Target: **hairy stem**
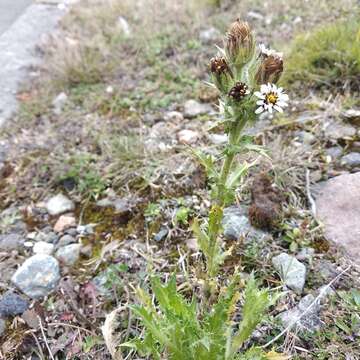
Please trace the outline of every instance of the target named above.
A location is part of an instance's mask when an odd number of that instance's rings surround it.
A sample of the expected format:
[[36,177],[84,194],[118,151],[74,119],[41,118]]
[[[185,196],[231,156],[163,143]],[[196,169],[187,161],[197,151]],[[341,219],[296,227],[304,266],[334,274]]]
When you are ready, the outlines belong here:
[[[210,253],[208,259],[208,274],[210,278],[214,277],[217,272],[216,254],[219,234],[221,229],[222,215],[223,208],[226,200],[226,186],[227,182],[235,156],[235,152],[230,150],[231,151],[226,152],[225,157],[219,178],[217,196],[215,200],[215,204],[212,208],[212,211],[216,211],[221,212],[221,215],[216,217],[216,223],[209,227],[209,232],[208,234],[210,242]],[[230,146],[236,146],[239,144],[241,133],[246,123],[246,119],[239,119],[234,120],[229,132],[229,139],[228,143]]]

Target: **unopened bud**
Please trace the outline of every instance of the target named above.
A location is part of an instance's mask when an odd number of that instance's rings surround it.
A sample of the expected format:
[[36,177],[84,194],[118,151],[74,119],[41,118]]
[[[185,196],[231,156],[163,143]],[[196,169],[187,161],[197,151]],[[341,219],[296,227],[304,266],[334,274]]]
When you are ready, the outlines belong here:
[[219,90],[223,92],[227,92],[231,82],[231,80],[233,77],[231,70],[228,65],[225,58],[223,57],[215,57],[210,60],[210,70],[212,74],[214,83]]
[[231,89],[229,92],[228,96],[232,98],[232,99],[236,101],[240,101],[248,94],[249,94],[248,86],[244,83],[240,82],[237,82]]
[[243,22],[238,20],[231,25],[226,37],[225,48],[226,53],[231,63],[240,68],[249,61],[252,57],[254,53],[254,42],[251,30],[247,22]]
[[255,77],[257,84],[276,83],[279,79],[283,71],[283,61],[281,57],[275,55],[271,55],[264,58],[257,72]]

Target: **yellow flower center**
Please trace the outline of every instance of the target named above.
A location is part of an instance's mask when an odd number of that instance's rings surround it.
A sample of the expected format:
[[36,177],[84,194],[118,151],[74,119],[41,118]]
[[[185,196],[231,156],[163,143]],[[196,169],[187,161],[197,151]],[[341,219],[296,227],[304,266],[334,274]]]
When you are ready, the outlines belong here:
[[266,101],[269,105],[269,103],[273,104],[277,104],[276,103],[278,99],[278,97],[275,93],[271,92],[266,95]]

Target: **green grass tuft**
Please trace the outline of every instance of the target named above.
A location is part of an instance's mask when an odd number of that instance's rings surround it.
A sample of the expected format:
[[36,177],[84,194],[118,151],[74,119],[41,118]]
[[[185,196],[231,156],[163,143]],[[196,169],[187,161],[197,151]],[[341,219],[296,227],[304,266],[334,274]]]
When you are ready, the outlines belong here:
[[313,32],[298,36],[294,41],[288,58],[286,61],[286,67],[282,82],[287,85],[294,85],[300,88],[305,85],[315,88],[330,88],[336,86],[360,90],[360,18],[350,20],[342,20],[323,26],[317,28]]

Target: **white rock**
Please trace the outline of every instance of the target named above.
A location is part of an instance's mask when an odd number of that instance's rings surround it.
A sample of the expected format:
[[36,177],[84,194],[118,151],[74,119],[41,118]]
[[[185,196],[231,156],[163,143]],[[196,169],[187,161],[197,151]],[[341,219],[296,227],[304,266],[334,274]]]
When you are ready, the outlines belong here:
[[56,256],[59,261],[65,265],[70,266],[74,265],[78,260],[80,256],[81,245],[79,244],[71,244],[66,246],[65,246],[58,249],[56,253]]
[[211,105],[207,104],[203,104],[198,102],[194,100],[188,100],[184,105],[184,116],[187,118],[193,118],[197,116],[206,114],[212,112],[212,108]]
[[73,202],[65,196],[60,193],[55,196],[49,199],[47,203],[46,204],[46,208],[50,215],[56,216],[66,212],[74,210],[75,206]]
[[50,243],[48,243],[44,241],[40,241],[36,243],[35,244],[33,247],[33,252],[36,254],[43,254],[50,255],[53,253],[54,249],[54,245]]
[[285,253],[281,253],[281,254],[273,258],[272,262],[275,268],[278,272],[280,274],[281,278],[287,287],[295,291],[296,293],[301,294],[304,288],[306,277],[306,269],[305,265],[298,261],[296,258]]
[[184,129],[177,133],[179,142],[186,144],[192,144],[196,142],[197,141],[199,137],[199,133],[197,132],[192,130]]
[[209,134],[208,136],[211,142],[216,145],[221,145],[227,143],[228,139],[228,136],[225,134]]

